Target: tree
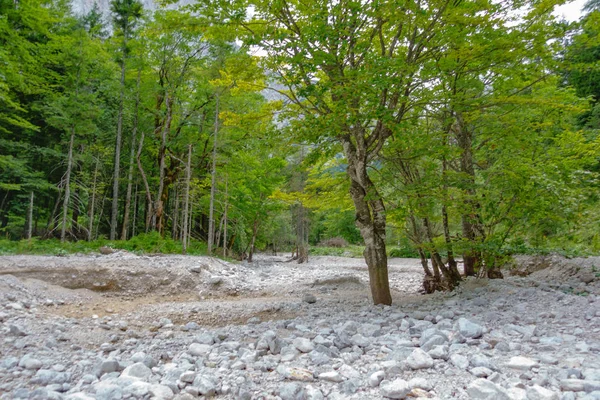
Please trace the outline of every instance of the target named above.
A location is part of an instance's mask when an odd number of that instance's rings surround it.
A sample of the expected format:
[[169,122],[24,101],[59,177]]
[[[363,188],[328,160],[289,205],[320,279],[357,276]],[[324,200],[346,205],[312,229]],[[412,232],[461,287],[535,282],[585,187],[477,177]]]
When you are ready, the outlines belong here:
[[[350,192],[356,212],[356,221],[366,246],[364,254],[369,270],[371,292],[375,304],[391,304],[387,267],[386,244],[386,209],[381,192],[373,180],[370,171],[388,140],[403,128],[415,107],[434,102],[431,84],[436,79],[435,62],[448,48],[448,41],[458,41],[482,23],[499,23],[505,30],[512,10],[521,7],[521,3],[503,3],[500,8],[488,2],[470,3],[439,0],[426,3],[386,1],[369,2],[355,1],[336,2],[264,1],[236,2],[240,7],[221,2],[218,11],[205,2],[201,12],[213,13],[220,19],[237,23],[248,45],[259,45],[266,53],[264,64],[288,89],[285,93],[293,107],[296,118],[294,125],[319,146],[339,146],[346,157]],[[532,4],[533,10],[526,18],[537,22],[537,15],[547,15],[538,5]],[[242,10],[251,4],[255,12],[249,20]]]
[[114,240],[116,237],[118,213],[119,213],[118,203],[120,168],[120,156],[122,136],[125,93],[126,65],[129,51],[128,48],[128,42],[133,34],[138,21],[142,15],[142,3],[138,0],[112,0],[111,5],[111,10],[113,14],[113,22],[115,30],[122,36],[119,59],[119,63],[121,68],[120,87],[119,110],[117,125],[117,131],[115,143],[114,171],[113,176],[113,188],[110,229],[110,239]]

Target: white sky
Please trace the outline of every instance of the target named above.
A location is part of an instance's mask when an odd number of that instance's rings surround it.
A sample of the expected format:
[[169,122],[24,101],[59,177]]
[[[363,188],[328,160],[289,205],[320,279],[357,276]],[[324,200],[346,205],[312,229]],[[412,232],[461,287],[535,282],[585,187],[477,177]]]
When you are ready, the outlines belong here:
[[570,22],[578,20],[581,16],[581,11],[583,7],[587,0],[574,0],[556,8],[554,13],[556,16],[563,17]]

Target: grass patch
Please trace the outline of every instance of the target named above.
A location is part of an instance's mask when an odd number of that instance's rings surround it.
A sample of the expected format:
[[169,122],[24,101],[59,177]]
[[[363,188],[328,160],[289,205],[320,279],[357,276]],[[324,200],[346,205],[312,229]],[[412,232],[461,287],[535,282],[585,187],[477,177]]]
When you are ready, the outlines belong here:
[[[88,241],[66,242],[62,243],[57,239],[50,239],[42,240],[35,238],[28,240],[15,241],[4,239],[0,239],[0,255],[53,255],[82,254],[97,253],[101,247],[109,247],[119,250],[124,250],[138,254],[182,254],[182,248],[181,243],[168,238],[161,238],[157,232],[153,232],[148,234],[140,234],[126,241],[100,239],[92,241]],[[187,254],[192,255],[206,255],[206,246],[205,242],[193,241],[188,245]]]
[[338,247],[314,246],[310,247],[309,251],[309,255],[314,256],[335,256],[357,258],[362,258],[363,256],[364,246],[354,245],[350,245],[342,248]]

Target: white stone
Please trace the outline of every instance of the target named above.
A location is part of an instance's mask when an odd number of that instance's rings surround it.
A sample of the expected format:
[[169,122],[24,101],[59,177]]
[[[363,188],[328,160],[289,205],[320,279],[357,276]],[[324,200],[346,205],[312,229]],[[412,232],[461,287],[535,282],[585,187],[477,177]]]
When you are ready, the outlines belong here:
[[409,384],[404,380],[400,379],[396,379],[393,381],[382,381],[380,385],[380,392],[383,397],[394,399],[404,399],[411,390]]
[[528,387],[526,391],[528,400],[559,400],[560,398],[558,394],[550,390],[540,386],[536,384],[531,387]]
[[507,390],[496,384],[486,379],[480,378],[474,381],[468,386],[467,391],[468,394],[472,400],[511,400],[510,395]]

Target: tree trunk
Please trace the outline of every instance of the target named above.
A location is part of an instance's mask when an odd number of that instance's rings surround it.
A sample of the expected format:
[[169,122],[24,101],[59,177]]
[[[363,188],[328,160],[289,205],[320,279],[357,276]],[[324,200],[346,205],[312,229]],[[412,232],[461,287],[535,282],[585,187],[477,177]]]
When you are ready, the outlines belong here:
[[93,228],[95,209],[96,188],[97,186],[97,178],[99,166],[99,161],[97,158],[95,166],[92,186],[92,190],[89,208],[88,215],[89,220],[88,227],[88,241],[93,240]]
[[228,221],[227,217],[228,209],[228,181],[226,177],[225,184],[225,198],[224,219],[224,229],[223,250],[223,257],[227,257],[227,227]]
[[152,205],[153,203],[152,196],[147,178],[142,165],[141,160],[141,154],[143,149],[144,139],[145,137],[144,132],[142,129],[137,155],[137,161],[138,169],[144,185],[146,196],[146,209],[145,228],[145,232],[147,233],[151,224],[151,218],[153,218],[153,214]]
[[215,196],[216,174],[216,165],[217,143],[218,130],[219,114],[219,96],[217,93],[216,100],[216,104],[214,130],[213,150],[212,159],[211,182],[210,202],[209,211],[209,217],[208,240],[207,251],[210,256],[212,253],[212,249],[214,238],[214,200]]
[[188,213],[190,201],[190,193],[191,171],[192,145],[193,144],[188,144],[188,155],[186,167],[185,193],[185,200],[183,214],[182,244],[182,251],[184,255],[187,251],[188,235]]
[[161,142],[159,152],[159,186],[156,201],[156,206],[154,210],[156,221],[156,227],[160,234],[164,235],[164,201],[163,192],[165,189],[166,162],[166,155],[167,135],[170,129],[172,117],[172,101],[167,93],[165,97],[166,111],[166,120],[161,133]]
[[[125,50],[123,50],[121,65],[120,92],[119,110],[118,114],[117,129],[117,133],[115,145],[115,152],[113,178],[113,194],[111,212],[110,235],[110,240],[116,240],[118,208],[119,185],[120,167],[121,140],[122,136],[123,114],[124,105],[125,85],[126,64],[125,57]],[[126,45],[126,41],[124,39],[124,49]]]
[[30,198],[28,210],[28,215],[27,222],[28,220],[27,233],[27,238],[29,241],[32,237],[33,227],[33,215],[34,197],[34,193],[32,190],[30,193]]
[[136,233],[137,218],[138,210],[139,197],[138,196],[138,185],[137,180],[136,178],[136,183],[134,195],[133,197],[134,201],[133,219],[132,224],[132,237],[134,237]]
[[477,205],[475,197],[476,196],[475,183],[475,172],[472,148],[473,135],[471,131],[467,126],[460,113],[455,113],[457,124],[456,134],[458,146],[462,150],[460,161],[460,169],[464,176],[466,176],[465,189],[467,198],[465,202],[466,210],[462,213],[461,218],[463,237],[469,241],[469,247],[465,252],[463,256],[464,262],[464,272],[465,276],[475,276],[475,269],[480,266],[481,261],[475,248],[477,238],[476,227],[478,217],[476,211]]
[[[356,211],[356,222],[365,243],[364,257],[368,267],[371,292],[374,304],[380,304],[391,305],[392,301],[389,284],[385,235],[386,222],[385,209],[382,197],[377,191],[367,173],[367,164],[366,147],[364,140],[356,146],[348,139],[343,141],[344,152],[348,162],[347,172],[351,182],[350,192]],[[354,136],[360,140],[361,134]]]
[[141,68],[138,72],[136,87],[136,96],[134,110],[134,119],[132,133],[130,154],[128,176],[123,221],[121,235],[121,240],[127,240],[127,233],[129,229],[129,220],[131,204],[131,197],[132,193],[135,150],[135,145],[137,133],[138,121],[139,97],[139,89],[141,73]]
[[256,218],[253,225],[253,232],[250,245],[249,248],[248,261],[249,263],[253,261],[253,256],[255,249],[255,242],[258,230],[259,225],[259,221],[258,218]]
[[71,175],[73,160],[73,150],[75,135],[75,125],[72,125],[68,151],[67,166],[66,176],[65,180],[65,194],[63,204],[63,211],[61,229],[61,242],[64,242],[66,238],[66,228],[68,211],[70,196],[70,185]]

